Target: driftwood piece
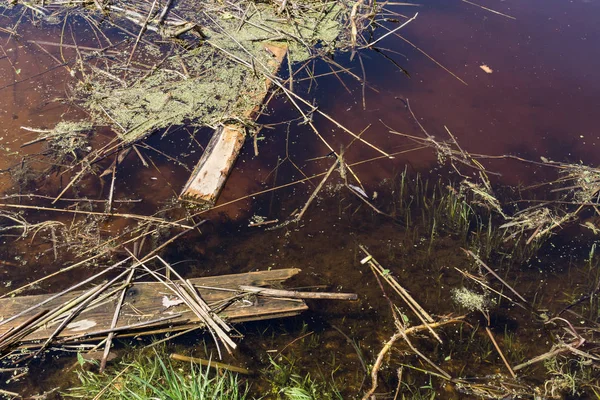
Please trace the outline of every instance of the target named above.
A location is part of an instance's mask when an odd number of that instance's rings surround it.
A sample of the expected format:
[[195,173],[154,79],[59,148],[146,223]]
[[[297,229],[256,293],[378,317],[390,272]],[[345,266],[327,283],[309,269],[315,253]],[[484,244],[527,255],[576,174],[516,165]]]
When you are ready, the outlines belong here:
[[[192,279],[188,280],[213,309],[231,302],[218,314],[232,323],[297,315],[308,308],[302,300],[247,296],[245,299],[239,295],[239,285],[263,286],[280,283],[298,273],[300,269],[281,269],[275,270]],[[193,312],[160,283],[134,283],[127,291],[120,312],[117,325],[113,328],[121,336],[128,336],[125,327],[136,325],[138,329],[137,335],[149,334],[167,330],[172,331],[197,326],[201,323]],[[84,310],[67,325],[57,336],[62,339],[81,338],[91,334],[101,332],[104,337],[111,328],[111,324],[120,293],[116,291],[103,301]],[[0,299],[0,320],[10,317],[52,296],[48,295],[21,296],[10,298]],[[21,344],[48,339],[61,321],[55,321],[21,339]],[[7,332],[18,327],[40,311],[34,310],[0,326],[0,337]],[[58,305],[66,303],[81,295],[82,291],[68,293],[44,304],[43,309],[52,309]],[[152,327],[139,332],[139,326],[145,323],[152,323]]]
[[[226,180],[233,168],[244,142],[246,135],[245,128],[235,125],[225,125],[216,130],[181,193],[180,198],[192,200],[203,204],[212,205],[216,202]],[[267,79],[263,91],[251,95],[254,99],[252,109],[247,110],[240,118],[255,119],[259,114],[260,108],[268,93],[271,83]],[[274,75],[279,69],[287,52],[287,46],[283,47],[265,43],[265,48],[274,56],[269,65]]]

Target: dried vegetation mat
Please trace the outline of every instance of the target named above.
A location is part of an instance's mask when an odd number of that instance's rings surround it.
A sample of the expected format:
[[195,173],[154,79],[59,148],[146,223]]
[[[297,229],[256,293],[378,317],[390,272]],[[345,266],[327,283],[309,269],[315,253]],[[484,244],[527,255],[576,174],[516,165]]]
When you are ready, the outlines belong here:
[[[277,2],[241,1],[209,1],[203,2],[158,0],[154,1],[69,2],[63,1],[0,3],[0,7],[15,7],[27,17],[49,24],[62,25],[61,34],[55,41],[35,41],[48,52],[60,47],[60,59],[55,60],[67,68],[73,80],[72,99],[90,114],[90,121],[95,125],[110,125],[124,142],[134,142],[159,129],[188,122],[204,126],[215,127],[226,122],[237,121],[243,125],[252,125],[252,121],[242,120],[247,111],[256,107],[256,94],[263,91],[266,79],[279,81],[268,64],[273,55],[264,44],[280,44],[288,49],[289,65],[338,50],[357,45],[362,27],[377,10],[377,6],[347,1],[298,0]],[[62,55],[69,50],[75,50],[74,59],[67,59]],[[88,26],[73,33],[73,23]],[[57,127],[56,133],[65,131]]]

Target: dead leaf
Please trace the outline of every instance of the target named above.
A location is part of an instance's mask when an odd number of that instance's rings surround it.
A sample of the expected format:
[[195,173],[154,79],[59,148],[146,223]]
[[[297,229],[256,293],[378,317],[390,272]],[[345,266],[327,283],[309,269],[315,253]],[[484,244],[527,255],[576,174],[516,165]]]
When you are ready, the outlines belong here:
[[480,66],[481,69],[488,74],[491,74],[493,71],[490,67],[484,64]]

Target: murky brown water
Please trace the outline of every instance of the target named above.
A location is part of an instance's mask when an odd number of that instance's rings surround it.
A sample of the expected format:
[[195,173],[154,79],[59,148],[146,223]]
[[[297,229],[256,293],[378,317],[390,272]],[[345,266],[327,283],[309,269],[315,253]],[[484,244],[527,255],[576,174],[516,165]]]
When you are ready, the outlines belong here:
[[[351,76],[323,76],[309,88],[320,108],[356,133],[371,125],[362,137],[388,153],[416,148],[409,140],[389,133],[385,125],[405,134],[421,135],[407,108],[407,101],[425,129],[437,138],[447,139],[446,126],[467,152],[494,155],[510,154],[534,160],[542,156],[552,160],[596,165],[600,160],[596,146],[600,145],[596,116],[600,105],[600,54],[596,49],[600,34],[597,24],[599,1],[506,1],[485,5],[517,19],[510,19],[461,1],[436,1],[416,7],[396,6],[404,15],[420,14],[400,34],[413,45],[392,35],[379,43],[382,51],[409,72],[409,78],[380,53],[360,51],[368,84],[363,103],[362,86]],[[450,301],[452,288],[465,283],[455,268],[467,269],[471,263],[460,249],[465,241],[441,235],[431,244],[426,225],[416,222],[408,227],[403,214],[395,220],[375,214],[347,191],[330,191],[310,207],[303,222],[272,231],[247,226],[251,215],[283,220],[304,203],[313,186],[304,183],[256,196],[245,196],[303,178],[289,160],[282,163],[274,175],[273,170],[288,154],[307,176],[327,171],[332,159],[310,160],[330,152],[306,125],[282,123],[299,117],[292,107],[281,99],[271,102],[268,116],[262,116],[258,123],[279,125],[262,131],[258,158],[248,142],[221,196],[218,209],[205,214],[210,221],[201,234],[166,248],[165,259],[178,264],[186,276],[204,276],[282,267],[299,267],[304,271],[289,286],[325,285],[329,290],[358,292],[360,300],[354,303],[309,302],[312,311],[295,319],[254,323],[239,328],[246,337],[235,359],[226,360],[256,369],[269,367],[268,350],[279,350],[307,332],[315,332],[285,349],[284,356],[296,359],[301,371],[334,379],[345,398],[359,398],[369,385],[355,350],[333,325],[354,340],[362,350],[367,364],[372,365],[384,341],[393,334],[393,323],[386,300],[371,272],[358,262],[362,257],[357,246],[362,243],[435,316],[461,311]],[[82,117],[81,111],[71,105],[51,100],[69,97],[68,70],[30,41],[55,41],[61,26],[23,24],[18,38],[0,32],[0,166],[2,170],[20,164],[22,155],[32,156],[46,148],[41,144],[19,148],[39,134],[22,130],[22,126],[45,129],[62,120]],[[147,168],[131,153],[119,170],[115,193],[116,200],[143,199],[141,203],[115,203],[115,211],[149,215],[166,206],[180,191],[210,134],[202,130],[192,139],[192,128],[182,127],[163,140],[152,136],[140,150],[152,163]],[[573,228],[560,233],[537,257],[522,265],[502,264],[501,275],[532,303],[555,313],[583,294],[590,292],[598,279],[596,269],[584,264],[594,238]],[[442,329],[442,346],[422,336],[413,343],[453,376],[478,377],[507,372],[486,337],[483,318],[472,312],[463,328],[453,326]],[[379,192],[375,204],[390,213],[399,195],[390,188],[407,164],[413,181],[417,171],[429,176],[432,187],[438,174],[449,175],[437,166],[435,155],[427,149],[398,155],[393,159],[365,163],[355,168],[369,194]],[[502,302],[491,314],[491,328],[503,347],[514,350],[508,356],[512,366],[549,350],[553,337],[527,312]],[[2,238],[1,292],[43,276],[69,262],[70,253],[61,251],[56,262],[49,242]],[[493,180],[502,185],[533,184],[551,174],[527,164],[504,160],[484,163],[486,167],[503,175]],[[402,363],[428,369],[406,346],[398,346],[382,371],[378,398],[393,398],[397,381],[395,368]],[[16,184],[8,173],[0,174],[0,190],[6,194],[27,193],[54,196],[60,192],[60,178],[55,175]],[[315,114],[316,126],[335,150],[348,146],[353,138]],[[46,382],[29,381],[6,386],[32,394],[51,387],[56,381],[51,372],[66,360],[53,364],[49,358],[36,371],[44,370],[51,378]],[[107,199],[108,178],[87,177],[80,193],[94,199]],[[355,143],[344,153],[349,164],[381,155],[363,144]],[[432,384],[435,398],[469,398],[451,385],[434,379]],[[404,381],[425,394],[429,377],[410,369]],[[46,212],[28,215],[38,222],[49,218],[68,224],[73,216]],[[98,229],[106,235],[125,229],[127,221],[109,220]],[[360,63],[341,53],[334,59],[362,77]],[[523,384],[543,386],[542,367],[523,376]],[[38,290],[49,292],[68,285],[71,278],[60,278]],[[81,45],[94,46],[83,26],[73,26]],[[98,147],[110,140],[111,133],[102,129],[90,145]],[[4,10],[0,23],[11,27],[17,17]],[[192,351],[204,357],[199,337],[188,337],[183,342],[196,341]],[[44,156],[29,164],[38,171],[46,167]],[[590,309],[585,324],[597,324],[598,314]],[[295,85],[300,94],[308,91],[309,81]],[[57,60],[62,56],[56,47],[45,47]],[[317,62],[316,72],[331,71],[324,62]],[[418,222],[423,211],[415,205],[412,217]],[[255,382],[255,391],[266,390],[265,382]],[[35,204],[49,206],[48,200],[35,200]],[[30,256],[44,251],[40,260]],[[509,347],[508,337],[517,343]],[[434,63],[424,52],[446,68]]]

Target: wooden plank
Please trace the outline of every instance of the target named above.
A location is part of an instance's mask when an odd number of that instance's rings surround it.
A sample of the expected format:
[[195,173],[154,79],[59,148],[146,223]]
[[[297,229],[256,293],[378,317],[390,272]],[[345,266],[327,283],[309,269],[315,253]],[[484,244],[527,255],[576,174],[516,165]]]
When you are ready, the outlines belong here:
[[[204,204],[213,205],[216,201],[236,161],[245,140],[246,134],[244,129],[236,125],[225,125],[216,130],[181,193],[180,198],[191,200]],[[261,105],[264,101],[272,83],[267,79],[263,91],[251,95],[254,99],[252,108],[246,111],[242,117],[250,119],[254,119],[258,116]],[[279,70],[287,52],[287,46],[283,47],[265,43],[265,47],[273,56],[270,65],[273,74]]]
[[[146,322],[175,315],[181,313],[181,316],[168,320],[164,325],[182,324],[181,329],[198,324],[198,317],[183,304],[166,307],[165,302],[178,300],[162,283],[150,282],[148,283],[135,283],[128,289],[123,306],[120,312],[117,328]],[[197,287],[202,298],[212,307],[228,300],[238,293],[239,285],[248,285],[265,286],[279,283],[298,273],[300,269],[281,269],[276,270],[190,279],[193,285]],[[292,299],[275,299],[251,296],[244,299],[238,299],[218,314],[232,323],[296,315],[307,309],[305,302]],[[59,337],[64,338],[79,336],[109,329],[118,297],[117,292],[95,305],[89,307],[79,315],[60,333]],[[51,297],[48,295],[23,296],[0,299],[0,312],[3,320]],[[27,336],[23,342],[28,342],[47,339],[52,333],[60,321],[53,322]],[[44,305],[41,309],[52,309],[81,295],[83,291],[77,291],[62,296]],[[40,310],[38,308],[8,323],[0,325],[0,336],[13,327],[18,326]]]
[[221,126],[214,133],[190,178],[182,190],[181,197],[210,205],[215,203],[233,167],[245,140],[245,131],[241,128],[234,126]]

